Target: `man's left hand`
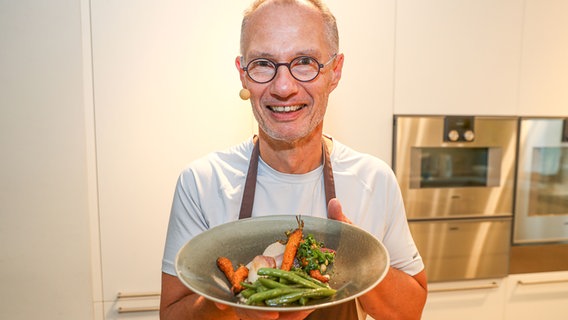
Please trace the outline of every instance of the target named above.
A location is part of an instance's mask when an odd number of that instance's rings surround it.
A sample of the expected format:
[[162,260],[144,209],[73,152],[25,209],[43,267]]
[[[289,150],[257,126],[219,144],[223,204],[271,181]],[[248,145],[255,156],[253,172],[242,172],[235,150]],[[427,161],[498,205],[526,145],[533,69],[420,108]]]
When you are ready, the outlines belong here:
[[343,222],[350,224],[352,224],[351,220],[343,213],[342,207],[338,199],[334,198],[329,201],[328,206],[328,217],[334,220],[342,221]]

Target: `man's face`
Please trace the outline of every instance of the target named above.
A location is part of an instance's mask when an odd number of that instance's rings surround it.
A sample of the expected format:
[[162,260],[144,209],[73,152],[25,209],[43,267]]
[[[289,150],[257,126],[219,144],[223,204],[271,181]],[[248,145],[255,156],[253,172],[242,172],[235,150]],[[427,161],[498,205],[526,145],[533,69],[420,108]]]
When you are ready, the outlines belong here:
[[253,112],[261,130],[273,139],[290,142],[306,137],[312,134],[321,135],[322,128],[329,95],[340,79],[343,55],[339,55],[330,63],[320,70],[319,74],[314,80],[307,82],[300,82],[293,77],[285,66],[280,66],[273,81],[262,84],[252,81],[242,69],[252,60],[258,58],[265,58],[277,63],[287,63],[299,56],[309,56],[324,64],[330,60],[336,52],[331,52],[325,36],[323,20],[318,12],[310,7],[294,5],[278,5],[270,4],[259,9],[251,16],[246,31],[249,39],[244,47],[244,61],[242,67],[238,58],[237,64],[244,87],[250,89]]

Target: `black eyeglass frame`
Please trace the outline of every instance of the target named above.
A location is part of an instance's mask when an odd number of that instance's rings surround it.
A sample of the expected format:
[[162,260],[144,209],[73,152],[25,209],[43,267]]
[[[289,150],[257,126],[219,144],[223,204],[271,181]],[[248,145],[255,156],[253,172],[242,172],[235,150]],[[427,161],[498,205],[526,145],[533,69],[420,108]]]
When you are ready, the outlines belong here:
[[[270,83],[276,76],[280,66],[286,66],[292,77],[298,81],[303,82],[308,82],[312,81],[318,77],[322,68],[326,67],[329,64],[336,58],[338,54],[336,52],[327,62],[322,64],[316,59],[312,57],[308,56],[300,56],[296,57],[287,63],[278,63],[266,58],[257,58],[252,60],[244,67],[241,69],[246,72],[248,77],[253,81],[260,84]],[[313,78],[305,80],[299,79],[295,76],[291,69],[293,63],[298,60],[304,59],[306,58],[315,61],[318,66],[317,72]],[[273,76],[269,80],[263,81],[258,81],[251,77],[248,71],[251,64],[260,60],[264,60],[272,64],[275,70]],[[241,57],[241,63],[244,62],[244,57]]]

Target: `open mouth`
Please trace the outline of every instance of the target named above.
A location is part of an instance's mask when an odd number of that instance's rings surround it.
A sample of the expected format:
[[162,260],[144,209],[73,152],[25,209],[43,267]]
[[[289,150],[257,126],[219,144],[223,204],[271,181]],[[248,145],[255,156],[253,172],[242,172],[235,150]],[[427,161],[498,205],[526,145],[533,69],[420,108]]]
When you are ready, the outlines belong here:
[[267,106],[272,112],[279,113],[285,113],[298,111],[306,106],[305,104],[301,105],[283,106]]

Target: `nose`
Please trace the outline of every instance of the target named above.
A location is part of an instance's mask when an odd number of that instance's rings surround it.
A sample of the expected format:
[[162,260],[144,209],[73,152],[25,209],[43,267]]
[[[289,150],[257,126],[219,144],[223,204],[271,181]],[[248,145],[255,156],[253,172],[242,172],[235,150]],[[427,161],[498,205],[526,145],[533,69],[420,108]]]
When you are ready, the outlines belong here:
[[270,83],[270,93],[274,95],[282,98],[286,98],[294,94],[298,91],[298,82],[292,75],[288,67],[284,65],[279,65],[275,77]]

